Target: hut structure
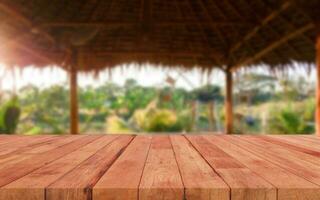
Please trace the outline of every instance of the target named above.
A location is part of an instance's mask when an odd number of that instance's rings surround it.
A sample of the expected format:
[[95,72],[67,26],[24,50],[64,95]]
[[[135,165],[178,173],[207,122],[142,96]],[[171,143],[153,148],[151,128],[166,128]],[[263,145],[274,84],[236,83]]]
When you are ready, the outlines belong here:
[[148,63],[171,67],[179,67],[187,70],[196,67],[208,70],[218,68],[224,71],[226,76],[226,96],[225,101],[226,123],[226,133],[232,133],[232,73],[242,67],[251,67],[262,64],[268,65],[270,69],[283,68],[289,65],[294,61],[306,63],[317,63],[316,131],[320,136],[320,38],[319,27],[320,17],[319,12],[320,0],[166,0],[62,0],[0,0],[0,60],[10,66],[18,66],[22,68],[29,66],[43,67],[57,65],[68,71],[70,75],[71,121],[71,134],[78,134],[77,72],[95,72],[121,64],[130,63]]

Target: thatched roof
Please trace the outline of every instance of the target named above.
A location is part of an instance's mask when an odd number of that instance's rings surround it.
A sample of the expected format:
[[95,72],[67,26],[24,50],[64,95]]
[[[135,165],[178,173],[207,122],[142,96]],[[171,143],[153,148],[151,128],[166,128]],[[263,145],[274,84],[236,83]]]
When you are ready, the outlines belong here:
[[29,65],[43,66],[56,64],[67,67],[71,59],[71,52],[77,52],[79,60],[79,69],[87,71],[98,70],[130,62],[160,64],[171,66],[212,68],[217,67],[224,68],[260,64],[266,64],[274,67],[289,64],[293,60],[301,62],[311,62],[315,61],[314,42],[316,32],[315,27],[320,0],[173,0],[7,0],[1,0],[0,5],[0,60],[9,64],[23,67]]

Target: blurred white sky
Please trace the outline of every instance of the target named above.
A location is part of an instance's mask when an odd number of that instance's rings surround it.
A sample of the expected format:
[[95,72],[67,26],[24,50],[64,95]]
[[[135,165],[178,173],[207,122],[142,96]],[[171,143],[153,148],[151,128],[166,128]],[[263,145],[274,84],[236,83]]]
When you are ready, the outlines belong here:
[[[101,85],[107,81],[111,81],[121,85],[128,79],[135,79],[140,85],[149,86],[161,87],[167,78],[169,76],[176,80],[176,86],[190,89],[208,84],[208,82],[213,84],[224,85],[224,74],[219,70],[214,70],[210,76],[198,70],[187,71],[187,72],[177,69],[172,69],[160,68],[156,66],[145,65],[142,68],[132,64],[125,66],[120,66],[112,70],[112,72],[106,71],[100,73],[98,77],[86,74],[87,75],[81,74],[78,81],[80,87],[93,86]],[[14,88],[18,89],[29,84],[33,84],[42,88],[48,87],[55,84],[66,84],[68,79],[67,74],[65,71],[56,67],[46,68],[41,70],[32,67],[28,67],[23,70],[13,69],[9,69],[5,66],[0,64],[0,89],[5,90],[13,90]],[[315,81],[315,69],[309,72],[305,69],[297,67],[300,64],[292,64],[297,68],[294,70],[289,70],[285,76],[289,76],[291,78],[296,78],[300,76],[304,76],[311,81]],[[248,72],[268,73],[267,70],[263,70],[262,68],[257,68]]]

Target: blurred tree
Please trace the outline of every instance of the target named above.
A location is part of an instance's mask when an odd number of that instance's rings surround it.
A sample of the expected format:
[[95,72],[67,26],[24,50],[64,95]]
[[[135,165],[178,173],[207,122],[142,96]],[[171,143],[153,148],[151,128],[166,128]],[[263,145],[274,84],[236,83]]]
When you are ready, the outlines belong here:
[[238,102],[245,103],[248,105],[255,103],[268,101],[273,96],[270,94],[274,93],[276,81],[276,78],[272,76],[268,75],[252,73],[248,73],[240,76],[236,78],[234,85],[235,87],[234,91],[235,95],[237,98]]
[[21,118],[21,122],[19,128],[22,131],[27,134],[33,134],[50,133],[59,134],[66,133],[68,129],[69,125],[69,91],[62,86],[55,86],[45,89],[41,91],[36,87],[32,86],[21,88],[20,92],[22,97],[20,100],[21,106],[23,109],[23,114]]
[[[216,85],[209,85],[189,91],[181,88],[176,88],[174,79],[168,79],[166,84],[160,88],[142,86],[133,80],[127,80],[123,86],[109,82],[97,87],[79,87],[79,109],[80,129],[82,133],[103,132],[109,131],[128,132],[132,131],[145,132],[151,131],[155,132],[162,131],[166,132],[222,130],[224,115],[223,97],[221,87]],[[238,104],[235,108],[235,129],[240,133],[266,132],[273,133],[311,133],[314,129],[314,119],[315,105],[312,85],[305,79],[294,79],[282,86],[271,77],[258,74],[248,75],[242,81],[236,82],[235,87],[242,87],[235,90],[235,99],[240,99],[243,94],[248,92],[251,100],[244,103],[250,103],[252,109],[248,113],[246,105]],[[9,109],[5,109],[8,97],[13,95],[9,92],[0,92],[0,113],[2,117],[0,128],[2,132],[33,134],[51,133],[62,134],[69,131],[69,92],[65,84],[40,89],[34,86],[26,86],[19,91],[19,102]],[[286,109],[286,96],[290,96],[293,109]],[[269,115],[269,105],[273,105],[277,108]],[[4,131],[5,124],[11,127]],[[17,119],[20,120],[16,131]],[[280,86],[275,90],[274,85]],[[197,128],[193,130],[193,123]]]
[[269,133],[274,134],[310,134],[314,132],[314,127],[307,124],[301,117],[301,113],[298,112],[294,110],[289,106],[287,108],[279,110],[280,109],[275,109],[272,113],[268,122],[269,126]]
[[14,134],[16,131],[19,120],[20,115],[21,111],[19,105],[18,100],[19,99],[15,96],[1,106],[0,111],[0,133],[9,134]]

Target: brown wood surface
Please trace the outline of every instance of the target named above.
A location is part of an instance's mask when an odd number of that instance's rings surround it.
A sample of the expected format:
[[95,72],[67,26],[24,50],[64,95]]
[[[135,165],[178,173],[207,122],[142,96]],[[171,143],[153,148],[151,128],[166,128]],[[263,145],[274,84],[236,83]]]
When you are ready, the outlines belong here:
[[151,136],[137,136],[132,143],[106,173],[101,178],[98,182],[93,189],[93,196],[95,200],[120,200],[124,199],[129,200],[133,200],[137,199],[138,195],[139,186],[146,159],[148,154],[151,142]]
[[132,136],[122,136],[110,144],[102,148],[98,151],[92,156],[83,162],[71,171],[66,174],[55,182],[50,185],[46,190],[46,200],[66,200],[73,199],[82,200],[86,200],[92,196],[92,187],[108,169],[132,140]]
[[186,199],[195,200],[201,199],[206,200],[211,200],[215,199],[224,200],[230,200],[229,192],[229,188],[227,185],[209,165],[201,157],[201,156],[183,136],[170,136],[176,157],[176,158],[181,174],[182,179],[185,187],[185,195]]
[[5,185],[17,179],[22,177],[31,172],[67,154],[79,148],[83,145],[90,143],[90,142],[98,137],[95,136],[85,136],[87,137],[82,137],[77,140],[52,150],[43,153],[39,155],[35,155],[29,158],[30,159],[23,160],[19,162],[8,165],[5,167],[0,169],[0,187]]
[[0,156],[1,156],[17,151],[21,151],[21,147],[22,148],[29,146],[38,145],[42,143],[50,140],[53,139],[53,136],[32,137],[21,136],[23,137],[18,137],[13,140],[11,140],[8,142],[1,145],[0,146]]
[[293,150],[299,151],[304,153],[319,157],[320,155],[320,144],[316,144],[310,141],[306,140],[302,142],[300,138],[293,137],[289,137],[269,136],[264,136],[266,137],[261,137],[261,138],[274,144],[277,144]]
[[15,141],[19,138],[26,138],[29,136],[22,136],[14,135],[10,135],[0,134],[0,146],[6,143],[14,142]]
[[107,200],[181,199],[192,200],[196,199],[227,200],[320,200],[320,138],[312,136],[244,136],[210,135],[156,135],[134,136],[127,135],[55,136],[39,136],[35,137],[15,136],[0,136],[0,196],[0,200],[79,200]]
[[20,199],[29,200],[45,200],[45,188],[71,170],[90,157],[100,149],[114,141],[118,137],[112,136],[99,138],[91,143],[87,144],[73,152],[31,173],[1,188],[0,189],[0,199],[9,199],[16,200]]
[[229,141],[235,143],[233,144],[239,145],[243,148],[263,158],[268,161],[273,163],[283,168],[288,171],[306,179],[307,180],[315,184],[320,185],[320,165],[318,166],[315,164],[301,160],[293,155],[292,156],[293,151],[291,151],[285,148],[273,147],[267,147],[263,145],[260,145],[261,141],[257,142],[251,138],[247,137],[228,137]]
[[280,167],[265,160],[249,152],[244,149],[237,146],[226,139],[222,137],[212,136],[204,137],[214,145],[215,145],[222,149],[227,153],[235,158],[255,173],[274,185],[277,189],[278,197],[279,200],[294,199],[303,199],[316,200],[320,198],[320,187],[308,181],[301,177],[295,175],[285,170]]
[[[254,143],[262,147],[266,148],[271,151],[270,152],[274,154],[278,154],[278,156],[286,157],[287,158],[291,158],[292,160],[296,160],[305,165],[310,166],[320,167],[320,157],[317,155],[311,155],[304,152],[301,152],[295,149],[289,149],[274,143],[266,141],[262,138],[261,137],[249,136],[248,138],[252,144],[253,143]],[[248,139],[245,136],[244,139]]]
[[7,152],[6,154],[0,156],[0,169],[5,167],[5,166],[25,160],[31,157],[35,154],[39,154],[56,148],[63,145],[73,141],[77,139],[77,137],[69,137],[68,136],[61,138],[62,137],[58,137],[46,138],[48,137],[43,138],[44,140],[39,141],[38,139],[36,143],[28,143],[28,145],[14,150],[14,151]]
[[273,200],[277,199],[276,194],[276,188],[270,184],[270,183],[263,179],[236,159],[229,155],[221,149],[216,146],[205,139],[201,137],[195,136],[188,136],[188,138],[194,146],[206,160],[216,171],[225,181],[231,188],[231,196],[232,200]]
[[168,200],[183,199],[184,194],[184,190],[181,178],[172,147],[170,140],[168,136],[156,136],[158,137],[153,137],[147,160],[146,161],[145,168],[141,180],[139,191],[139,199],[144,200],[155,199],[153,200],[164,199]]

